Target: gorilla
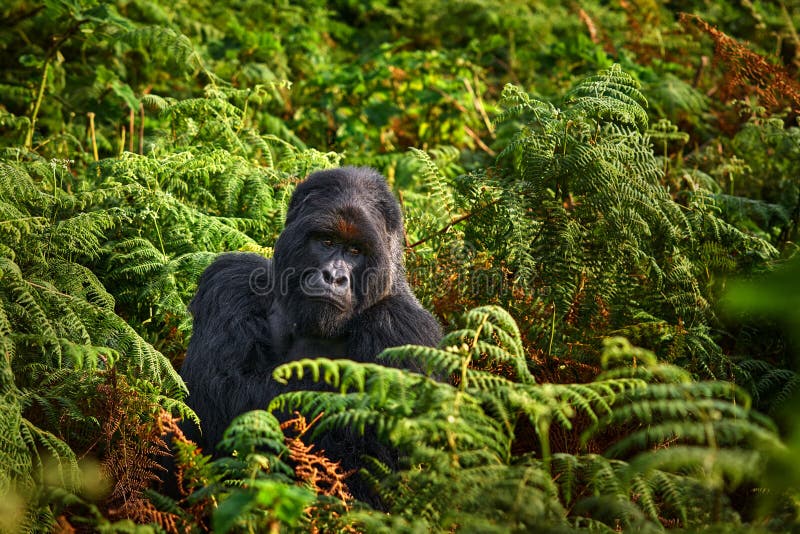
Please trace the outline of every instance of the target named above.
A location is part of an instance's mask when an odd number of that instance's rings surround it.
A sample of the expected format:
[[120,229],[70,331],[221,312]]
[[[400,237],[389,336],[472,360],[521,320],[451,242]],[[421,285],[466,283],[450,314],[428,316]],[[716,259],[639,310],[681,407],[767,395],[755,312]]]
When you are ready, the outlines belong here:
[[[346,167],[315,172],[296,187],[289,204],[284,229],[275,244],[272,261],[252,253],[227,253],[218,257],[203,273],[190,308],[194,321],[194,330],[180,374],[189,388],[188,404],[201,419],[201,429],[188,429],[187,435],[207,450],[212,450],[233,418],[249,410],[266,408],[274,396],[286,391],[322,387],[301,380],[283,386],[272,379],[273,369],[286,362],[307,357],[345,358],[372,363],[385,348],[406,344],[435,346],[441,338],[441,327],[431,314],[423,309],[408,285],[403,264],[404,234],[401,209],[381,174],[370,168]],[[375,447],[341,436],[318,443],[332,458],[341,460],[345,468],[359,467],[361,453],[375,453]]]

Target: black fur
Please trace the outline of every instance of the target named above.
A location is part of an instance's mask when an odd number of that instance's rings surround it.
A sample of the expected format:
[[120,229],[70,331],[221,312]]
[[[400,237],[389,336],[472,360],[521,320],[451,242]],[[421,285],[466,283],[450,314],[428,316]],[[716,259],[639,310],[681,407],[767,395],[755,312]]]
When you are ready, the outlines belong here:
[[[421,307],[408,286],[402,261],[404,238],[401,210],[382,176],[371,168],[345,168],[315,172],[296,188],[289,205],[285,228],[274,246],[274,261],[246,253],[223,254],[203,274],[190,308],[194,318],[194,332],[180,373],[189,389],[188,403],[202,420],[202,433],[190,428],[190,436],[211,452],[232,419],[247,410],[266,408],[273,397],[291,388],[310,386],[306,383],[283,386],[270,377],[276,366],[296,358],[321,356],[371,362],[385,348],[404,344],[435,345],[442,338],[439,323]],[[368,444],[339,436],[320,443],[332,458],[341,459],[346,468],[358,467],[363,451],[384,456]],[[308,296],[316,290],[324,292],[321,299]],[[335,283],[329,272],[339,277]]]

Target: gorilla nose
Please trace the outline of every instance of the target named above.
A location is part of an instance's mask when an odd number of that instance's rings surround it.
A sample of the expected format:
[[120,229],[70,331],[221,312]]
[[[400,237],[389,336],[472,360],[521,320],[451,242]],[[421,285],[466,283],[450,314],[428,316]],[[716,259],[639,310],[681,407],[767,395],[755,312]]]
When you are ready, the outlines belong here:
[[322,275],[323,281],[327,284],[332,286],[335,288],[340,288],[345,287],[349,284],[349,280],[346,271],[339,269],[322,269]]

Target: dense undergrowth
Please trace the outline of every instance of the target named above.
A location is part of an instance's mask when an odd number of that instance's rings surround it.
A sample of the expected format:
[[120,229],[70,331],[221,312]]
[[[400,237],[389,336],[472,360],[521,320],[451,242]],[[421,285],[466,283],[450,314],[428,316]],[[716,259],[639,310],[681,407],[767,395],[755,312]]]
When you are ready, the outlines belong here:
[[[347,2],[13,0],[0,6],[0,344],[0,531],[71,532],[316,531],[415,532],[644,531],[788,531],[799,528],[800,436],[795,427],[800,289],[796,245],[800,206],[800,104],[798,16],[788,3],[675,1]],[[343,164],[373,165],[386,175],[402,202],[407,228],[406,267],[420,300],[440,318],[448,333],[439,348],[399,347],[381,357],[418,360],[427,375],[341,360],[303,360],[277,369],[278,381],[310,373],[339,393],[291,393],[233,422],[221,446],[228,455],[214,461],[181,437],[176,418],[195,416],[184,404],[185,387],[176,373],[192,330],[187,308],[202,269],[221,251],[248,250],[270,256],[293,187],[311,171]],[[387,510],[376,510],[349,498],[346,473],[306,443],[309,434],[339,425],[368,426],[404,454],[396,472],[377,463],[369,470]],[[168,435],[175,439],[181,498],[173,500],[155,491]],[[279,424],[268,409],[297,411],[293,420]]]

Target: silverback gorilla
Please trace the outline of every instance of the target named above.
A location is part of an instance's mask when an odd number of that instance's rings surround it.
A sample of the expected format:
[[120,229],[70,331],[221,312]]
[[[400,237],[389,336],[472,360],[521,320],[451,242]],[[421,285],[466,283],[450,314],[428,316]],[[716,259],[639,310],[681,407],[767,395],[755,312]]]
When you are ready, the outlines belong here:
[[[344,168],[315,172],[297,186],[290,201],[284,229],[275,244],[273,261],[248,253],[223,254],[201,275],[198,290],[189,308],[194,318],[193,334],[180,373],[189,388],[188,404],[200,417],[202,433],[190,428],[188,435],[211,452],[232,419],[245,411],[267,407],[272,398],[286,390],[319,387],[304,381],[284,386],[271,379],[274,368],[285,362],[306,357],[346,358],[373,363],[384,348],[406,344],[435,346],[441,338],[441,328],[432,315],[422,308],[408,286],[403,265],[404,235],[401,210],[381,174],[370,168]],[[369,445],[339,436],[319,442],[333,458],[341,460],[346,468],[359,467],[361,454],[374,452]]]

